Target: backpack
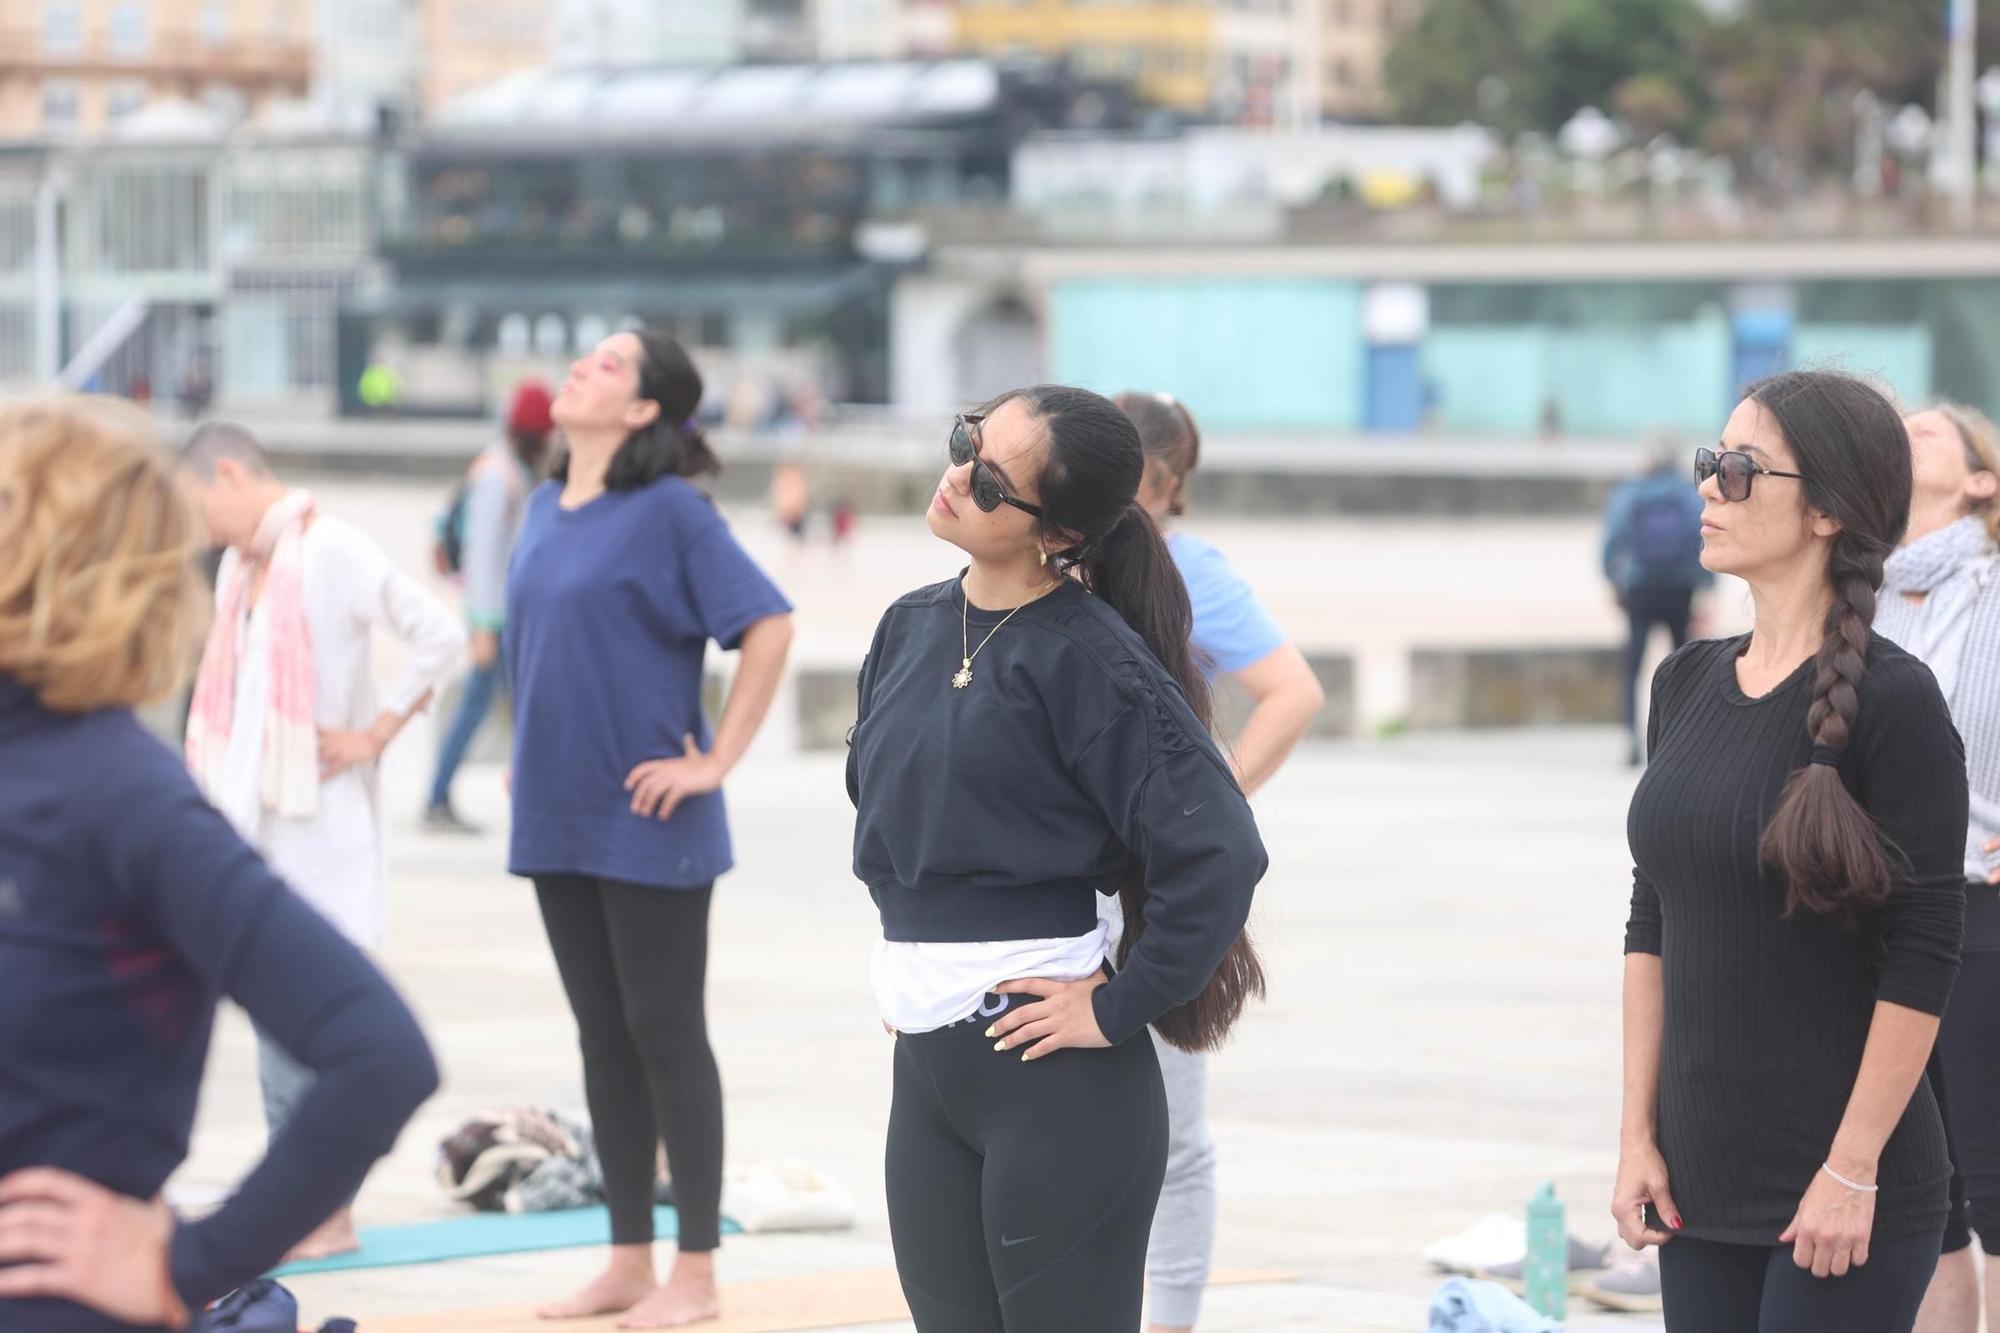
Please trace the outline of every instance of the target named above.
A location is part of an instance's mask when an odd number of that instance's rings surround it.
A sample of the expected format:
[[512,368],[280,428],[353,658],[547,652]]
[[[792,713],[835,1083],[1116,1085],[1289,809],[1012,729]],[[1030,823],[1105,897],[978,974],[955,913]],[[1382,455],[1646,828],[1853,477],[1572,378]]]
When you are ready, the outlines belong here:
[[1642,582],[1648,574],[1669,574],[1681,569],[1699,556],[1701,537],[1699,516],[1690,509],[1682,495],[1652,497],[1642,501],[1634,508],[1631,521],[1632,551],[1635,571]]
[[452,492],[445,506],[434,521],[433,561],[438,573],[448,577],[463,572],[466,507],[468,494],[468,482],[462,479]]

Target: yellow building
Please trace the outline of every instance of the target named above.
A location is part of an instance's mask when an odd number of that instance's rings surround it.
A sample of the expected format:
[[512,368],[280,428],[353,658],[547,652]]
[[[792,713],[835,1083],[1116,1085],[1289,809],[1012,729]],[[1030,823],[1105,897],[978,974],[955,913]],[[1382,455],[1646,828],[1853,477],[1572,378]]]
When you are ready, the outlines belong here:
[[1344,119],[1372,117],[1386,109],[1380,70],[1393,35],[1415,0],[957,0],[959,48],[985,55],[1035,54],[1068,60],[1088,75],[1131,80],[1144,98],[1177,110],[1252,124],[1300,125],[1321,116]]
[[311,0],[0,0],[0,140],[18,140],[45,135],[95,135],[157,98],[174,97],[209,105],[230,113],[252,112],[272,97],[304,97],[313,77]]

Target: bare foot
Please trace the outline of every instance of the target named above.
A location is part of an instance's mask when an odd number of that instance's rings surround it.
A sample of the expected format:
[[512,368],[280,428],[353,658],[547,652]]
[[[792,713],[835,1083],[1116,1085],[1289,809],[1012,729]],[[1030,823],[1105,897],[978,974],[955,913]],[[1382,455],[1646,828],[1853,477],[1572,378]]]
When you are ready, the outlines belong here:
[[342,1209],[299,1243],[286,1257],[285,1262],[297,1262],[323,1259],[359,1251],[360,1243],[350,1210]]
[[721,1307],[712,1269],[691,1272],[683,1265],[678,1267],[669,1282],[629,1309],[616,1326],[621,1329],[655,1329],[683,1327],[719,1318]]
[[633,1309],[658,1289],[650,1274],[636,1273],[614,1265],[589,1284],[565,1300],[539,1308],[536,1312],[538,1318],[545,1320],[569,1320],[623,1312]]

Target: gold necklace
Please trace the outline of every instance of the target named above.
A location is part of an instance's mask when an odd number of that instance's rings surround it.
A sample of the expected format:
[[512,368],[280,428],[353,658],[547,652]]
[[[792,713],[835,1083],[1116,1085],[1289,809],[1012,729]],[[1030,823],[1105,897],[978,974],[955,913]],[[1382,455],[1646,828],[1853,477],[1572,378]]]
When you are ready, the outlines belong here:
[[1021,610],[1055,591],[1060,586],[1059,582],[1009,611],[1005,617],[988,632],[976,650],[969,647],[969,601],[961,584],[962,658],[961,668],[952,676],[952,687],[962,690],[970,686],[973,678],[972,668],[974,660],[999,630]]

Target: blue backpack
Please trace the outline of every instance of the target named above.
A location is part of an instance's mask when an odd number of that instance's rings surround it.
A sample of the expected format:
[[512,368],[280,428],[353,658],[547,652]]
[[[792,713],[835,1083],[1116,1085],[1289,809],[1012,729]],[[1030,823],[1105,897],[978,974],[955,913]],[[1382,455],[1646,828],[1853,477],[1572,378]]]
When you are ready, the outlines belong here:
[[1647,574],[1668,573],[1681,569],[1700,556],[1701,544],[1700,518],[1679,495],[1662,495],[1643,500],[1635,507],[1631,519],[1631,548],[1635,568],[1642,582]]

